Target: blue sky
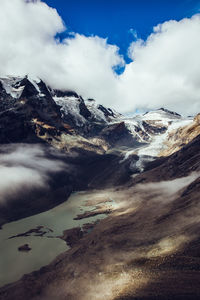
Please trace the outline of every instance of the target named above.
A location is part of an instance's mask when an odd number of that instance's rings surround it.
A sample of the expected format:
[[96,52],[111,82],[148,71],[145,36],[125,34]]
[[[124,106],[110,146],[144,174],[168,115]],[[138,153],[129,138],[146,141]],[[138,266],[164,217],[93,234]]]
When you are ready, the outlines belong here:
[[[74,90],[85,99],[93,98],[100,104],[113,108],[122,113],[131,113],[137,110],[149,110],[164,107],[182,114],[194,114],[200,111],[200,9],[200,0],[82,0],[0,0],[0,40],[5,41],[1,44],[0,53],[0,76],[13,75],[24,76],[28,73],[30,77],[43,79],[51,88]],[[63,21],[64,21],[68,30],[64,32]],[[153,27],[159,24],[158,26],[153,31]],[[57,9],[50,9],[49,6]],[[59,43],[58,36],[61,38]]]
[[55,0],[44,0],[50,6],[56,8],[59,14],[63,19],[69,31],[79,33],[88,36],[93,35],[97,35],[104,38],[108,38],[108,43],[117,45],[120,49],[120,54],[123,54],[126,61],[129,62],[127,51],[129,45],[134,38],[132,29],[137,32],[138,37],[144,39],[152,32],[153,26],[171,19],[180,20],[185,17],[190,17],[199,11],[200,5],[200,0]]

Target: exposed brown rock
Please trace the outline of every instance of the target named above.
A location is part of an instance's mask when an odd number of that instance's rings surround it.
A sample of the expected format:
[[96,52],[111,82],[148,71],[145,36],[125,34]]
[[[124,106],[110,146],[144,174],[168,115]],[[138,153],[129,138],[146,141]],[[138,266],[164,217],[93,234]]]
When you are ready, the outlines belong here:
[[83,236],[83,233],[80,227],[76,227],[78,228],[74,228],[67,230],[63,231],[63,235],[59,237],[62,239],[71,247],[74,247]]
[[159,155],[160,156],[168,156],[175,152],[179,150],[185,145],[186,145],[191,141],[197,136],[200,134],[200,114],[198,114],[194,119],[192,124],[183,127],[176,130],[171,131],[168,136],[167,139],[164,144],[165,145],[165,149],[160,152]]
[[155,160],[147,164],[143,173],[130,180],[129,185],[132,185],[137,183],[154,182],[158,182],[164,180],[169,180],[186,176],[193,172],[200,172],[200,134],[197,137],[178,151],[167,157],[162,157]]

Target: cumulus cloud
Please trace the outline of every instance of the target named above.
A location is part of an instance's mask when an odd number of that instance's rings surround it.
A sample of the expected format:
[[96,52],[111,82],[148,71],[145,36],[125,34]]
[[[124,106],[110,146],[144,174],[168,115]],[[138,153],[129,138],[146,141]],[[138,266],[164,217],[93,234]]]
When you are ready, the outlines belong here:
[[[152,33],[145,42],[134,36],[134,42],[130,45],[128,52],[132,62],[126,65],[122,56],[119,55],[119,48],[115,45],[109,45],[106,39],[95,36],[86,37],[77,33],[61,42],[56,36],[65,30],[66,28],[56,10],[51,8],[41,1],[11,0],[13,1],[1,0],[0,5],[0,38],[1,42],[0,53],[0,75],[23,75],[28,74],[34,77],[39,77],[55,88],[75,90],[84,97],[93,97],[100,103],[113,107],[122,112],[132,112],[136,109],[153,109],[162,106],[179,112],[192,114],[199,111],[200,79],[199,59],[200,43],[200,15],[196,15],[191,18],[187,18],[180,21],[169,21],[155,27]],[[115,67],[124,66],[126,70],[120,75],[116,74]]]
[[189,19],[184,19],[180,21],[169,21],[155,27],[153,33],[148,37],[147,41],[139,40],[132,43],[129,49],[129,55],[133,61],[127,66],[125,71],[121,77],[123,87],[129,90],[129,109],[131,109],[131,96],[134,103],[141,108],[155,108],[163,105],[175,110],[194,113],[199,111],[200,107],[199,103],[200,97],[200,67],[199,69],[200,61],[199,57],[200,45],[200,38],[199,34],[200,28],[200,15],[196,15]]

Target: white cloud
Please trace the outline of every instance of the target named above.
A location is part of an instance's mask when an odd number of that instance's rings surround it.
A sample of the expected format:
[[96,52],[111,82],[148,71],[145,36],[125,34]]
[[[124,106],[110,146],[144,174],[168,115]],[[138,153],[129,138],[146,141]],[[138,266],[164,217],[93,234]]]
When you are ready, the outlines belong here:
[[126,66],[126,70],[121,77],[123,88],[129,89],[129,99],[127,108],[131,109],[131,98],[137,108],[155,108],[161,106],[166,106],[172,109],[186,113],[194,113],[199,111],[200,107],[200,59],[199,55],[200,49],[200,16],[196,15],[190,19],[184,19],[180,21],[169,21],[159,25],[154,28],[154,32],[149,36],[146,42],[139,40],[132,43],[129,49],[129,54],[132,58],[133,62]]
[[163,106],[187,114],[199,112],[200,78],[200,60],[199,56],[200,48],[200,15],[178,21],[169,21],[155,27],[153,32],[145,42],[138,39],[131,44],[128,52],[133,61],[125,67],[124,74],[118,75],[114,72],[114,68],[125,63],[119,54],[117,46],[108,44],[107,40],[96,36],[88,37],[77,33],[61,43],[55,38],[56,34],[65,30],[62,20],[56,11],[40,1],[9,0],[0,0],[0,39],[1,43],[0,52],[0,75],[23,75],[27,74],[39,77],[55,88],[68,89],[73,89],[83,96],[96,98],[98,102],[115,108],[122,112],[133,111],[137,108],[142,109],[151,109]]
[[48,188],[48,181],[51,177],[51,174],[54,173],[59,172],[66,169],[67,165],[59,159],[59,156],[55,159],[48,157],[49,153],[51,154],[51,149],[47,149],[45,153],[45,148],[39,145],[19,144],[11,144],[7,145],[2,145],[0,148],[1,155],[0,156],[0,204],[6,202],[13,196],[19,195],[21,191],[29,191],[36,188]]

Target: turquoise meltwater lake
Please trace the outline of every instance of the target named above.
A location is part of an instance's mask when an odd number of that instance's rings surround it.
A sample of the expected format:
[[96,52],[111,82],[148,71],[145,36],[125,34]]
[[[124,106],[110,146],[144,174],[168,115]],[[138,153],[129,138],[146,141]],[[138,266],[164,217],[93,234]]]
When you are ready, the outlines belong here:
[[[5,224],[0,231],[0,286],[2,286],[17,281],[25,274],[31,273],[33,271],[37,270],[53,261],[58,255],[70,249],[64,241],[57,237],[62,235],[63,231],[69,229],[80,226],[80,227],[87,223],[92,223],[98,220],[105,218],[107,214],[101,214],[91,217],[79,220],[73,220],[77,215],[85,212],[94,210],[96,206],[84,206],[88,199],[88,192],[79,192],[71,195],[68,200],[52,209],[45,212],[10,223]],[[32,229],[36,229],[40,226],[42,226],[39,233],[37,232],[33,232],[28,236],[23,236],[11,238],[12,237],[29,231]],[[28,243],[31,249],[31,250],[27,252],[18,251],[18,247]],[[41,237],[41,231],[43,235]]]

